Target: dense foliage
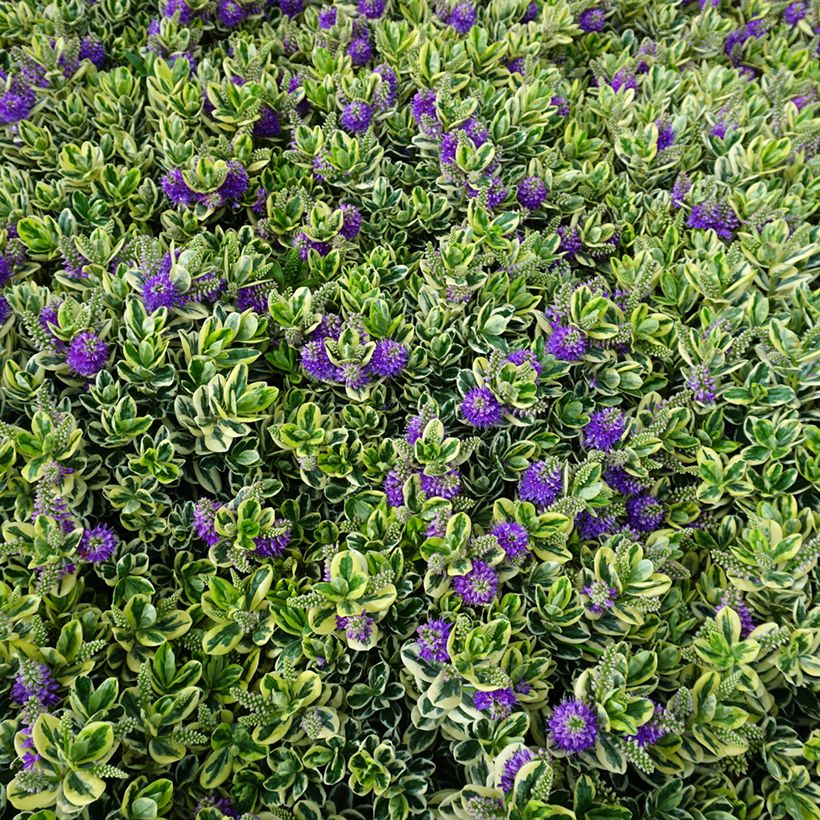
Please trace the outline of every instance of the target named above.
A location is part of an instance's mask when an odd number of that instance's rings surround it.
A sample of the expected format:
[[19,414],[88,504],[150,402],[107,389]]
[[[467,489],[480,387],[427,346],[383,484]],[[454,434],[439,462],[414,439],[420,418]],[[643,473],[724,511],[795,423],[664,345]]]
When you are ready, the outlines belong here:
[[619,0],[592,6],[573,0],[363,0],[320,6],[309,0],[6,0],[0,3],[0,518],[1,814],[18,818],[390,820],[820,818],[820,429],[816,399],[820,382],[820,117],[817,0]]

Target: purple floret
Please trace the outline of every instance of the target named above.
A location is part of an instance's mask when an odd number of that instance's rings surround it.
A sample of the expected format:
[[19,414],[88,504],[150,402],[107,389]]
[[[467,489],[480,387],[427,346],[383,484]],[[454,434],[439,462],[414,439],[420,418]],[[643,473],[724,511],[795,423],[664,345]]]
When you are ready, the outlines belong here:
[[547,507],[559,498],[563,490],[563,480],[560,466],[547,461],[542,460],[531,463],[524,472],[519,482],[518,493],[520,499],[534,503],[538,507]]
[[353,204],[342,204],[340,208],[343,214],[343,221],[340,233],[346,240],[351,241],[356,238],[360,231],[362,223],[362,217],[360,212]]
[[461,491],[461,478],[457,469],[449,470],[444,476],[435,476],[422,473],[420,477],[421,485],[423,491],[429,497],[439,497],[447,500],[451,500],[457,497]]
[[447,23],[460,34],[464,35],[468,34],[476,22],[476,10],[470,2],[460,2],[454,8],[447,18]]
[[511,713],[514,706],[517,702],[517,696],[511,687],[497,689],[492,691],[476,691],[473,697],[473,704],[476,709],[483,712],[487,712],[492,720],[500,720],[508,717]]
[[147,277],[144,281],[142,289],[142,297],[146,310],[150,313],[162,307],[169,308],[173,307],[179,303],[180,295],[168,272],[159,272],[151,276]]
[[442,620],[433,620],[416,628],[416,642],[419,649],[419,656],[427,662],[447,663],[450,659],[447,647],[448,640],[451,630],[451,625]]
[[494,599],[498,585],[498,579],[493,569],[485,562],[473,560],[472,568],[467,574],[455,577],[452,582],[454,589],[466,604],[474,606],[484,606]]
[[117,536],[112,528],[103,524],[84,530],[76,553],[84,560],[94,563],[98,563],[109,560],[114,553],[117,543]]
[[582,331],[575,327],[558,324],[554,324],[552,333],[547,340],[545,347],[546,351],[561,361],[579,361],[585,354],[587,350],[587,337]]
[[530,542],[527,530],[520,524],[516,522],[500,522],[490,530],[490,534],[494,536],[504,551],[509,560],[514,560],[526,555],[529,551]]
[[214,525],[216,513],[222,505],[208,498],[202,498],[197,503],[194,509],[194,520],[193,524],[196,535],[210,547],[214,546],[219,542],[220,536],[216,531]]
[[538,177],[532,176],[524,179],[518,186],[517,197],[520,204],[528,210],[533,211],[539,209],[546,199],[548,194],[547,187],[543,180]]
[[588,423],[584,428],[584,447],[606,451],[611,450],[622,437],[626,430],[626,420],[621,411],[616,408],[610,407],[593,412]]
[[76,374],[88,377],[95,376],[105,365],[108,354],[108,345],[92,331],[88,330],[79,333],[73,337],[70,343],[66,359],[67,364]]
[[502,407],[490,389],[486,387],[475,387],[468,392],[461,405],[461,411],[466,420],[470,425],[481,428],[496,426],[501,420],[503,411]]
[[20,662],[20,667],[11,689],[11,697],[18,705],[26,705],[32,698],[37,700],[41,708],[46,709],[55,705],[59,702],[58,685],[54,679],[50,668],[45,664],[39,664],[29,659],[25,659]]
[[354,66],[362,66],[369,62],[373,56],[373,49],[368,36],[354,38],[348,47],[347,52],[351,59]]
[[594,7],[583,11],[579,18],[579,27],[586,32],[601,32],[604,28],[606,24],[606,18],[604,10],[598,7]]
[[372,106],[362,101],[353,101],[344,106],[340,119],[341,126],[347,131],[353,134],[360,135],[365,133],[370,126],[374,112]]
[[571,753],[576,753],[586,750],[594,745],[598,735],[598,723],[596,714],[591,708],[579,700],[568,700],[555,707],[548,723],[550,736],[553,742],[559,749]]
[[502,791],[506,794],[510,792],[513,788],[516,776],[520,770],[525,765],[534,759],[532,752],[526,748],[522,748],[506,761],[499,785]]
[[662,525],[666,517],[665,507],[653,495],[643,493],[629,499],[626,503],[628,525],[639,532],[652,532]]

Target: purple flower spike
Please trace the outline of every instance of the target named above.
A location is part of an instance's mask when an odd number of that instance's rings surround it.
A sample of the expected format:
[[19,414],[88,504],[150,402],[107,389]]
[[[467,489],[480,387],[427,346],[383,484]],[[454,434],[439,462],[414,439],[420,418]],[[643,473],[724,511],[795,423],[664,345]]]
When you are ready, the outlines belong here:
[[496,537],[497,541],[504,551],[509,560],[514,560],[526,555],[529,551],[529,536],[527,530],[520,524],[516,522],[500,522],[490,530],[490,534]]
[[66,361],[68,365],[76,374],[87,377],[95,376],[105,365],[108,354],[108,346],[93,331],[88,330],[75,335],[70,342]]
[[358,0],[358,5],[357,7],[360,14],[369,19],[378,19],[384,14],[386,6],[386,0]]
[[533,211],[541,207],[548,195],[546,184],[538,177],[526,177],[518,186],[517,197],[520,204],[528,210]]
[[586,32],[601,32],[604,28],[606,24],[606,19],[604,9],[597,7],[586,10],[579,16],[579,27]]
[[49,667],[45,664],[39,664],[29,659],[22,660],[19,671],[12,685],[11,698],[21,706],[27,704],[31,699],[35,699],[44,710],[55,705],[61,700],[57,692],[59,687],[53,676]]
[[527,467],[519,482],[518,493],[521,500],[529,501],[542,508],[550,505],[559,497],[563,489],[563,480],[560,466],[542,460],[533,463]]
[[113,529],[106,525],[98,525],[84,531],[77,549],[77,554],[84,560],[94,563],[99,563],[111,559],[117,544],[117,536]]
[[[500,779],[499,786],[506,795],[513,789],[515,778],[522,767],[534,759],[532,752],[528,748],[523,748],[506,761],[502,775]],[[488,817],[493,815],[487,815]]]
[[662,525],[666,517],[666,511],[664,506],[653,496],[645,493],[629,499],[626,504],[627,519],[630,526],[640,532],[652,532]]
[[449,662],[450,658],[447,648],[447,644],[451,630],[451,625],[442,620],[434,620],[418,627],[416,631],[417,635],[416,642],[419,649],[419,656],[429,662],[445,663]]
[[145,279],[142,290],[142,297],[146,310],[150,313],[163,307],[170,308],[178,305],[180,296],[168,272],[162,271]]
[[464,35],[468,34],[476,22],[476,10],[470,2],[460,2],[454,8],[447,19],[447,23],[460,34]]
[[461,405],[461,410],[466,420],[470,425],[480,428],[487,428],[497,425],[501,420],[503,412],[502,407],[490,389],[486,387],[475,387],[469,391]]
[[194,530],[198,537],[210,547],[214,546],[219,542],[220,538],[214,527],[215,516],[217,511],[222,505],[208,498],[202,498],[197,503],[194,510]]
[[551,354],[557,359],[570,362],[579,361],[586,354],[588,345],[586,336],[580,329],[570,326],[569,327],[559,324],[554,324],[552,333],[545,344],[547,352]]
[[409,358],[409,354],[405,346],[389,338],[378,342],[369,363],[370,371],[377,376],[383,378],[393,378],[399,375],[407,365]]
[[576,753],[586,750],[594,745],[598,735],[598,723],[596,714],[589,706],[578,700],[568,700],[555,707],[553,714],[549,721],[550,736],[553,742],[559,749],[571,753]]
[[358,209],[352,204],[342,204],[340,208],[343,214],[343,223],[340,232],[343,237],[349,241],[351,241],[356,238],[360,231],[362,223],[362,216]]
[[458,576],[453,579],[453,588],[466,604],[474,606],[484,606],[494,599],[498,584],[498,579],[493,569],[483,561],[473,561],[471,570],[463,576]]
[[693,368],[691,373],[686,382],[686,386],[693,391],[695,400],[703,404],[711,404],[715,402],[716,397],[714,380],[708,367],[702,365],[698,365]]
[[370,126],[374,112],[372,106],[362,101],[354,101],[344,106],[340,119],[340,123],[344,129],[354,134],[359,135],[364,134]]
[[492,720],[500,720],[506,718],[511,714],[513,707],[517,702],[517,697],[512,688],[507,687],[488,692],[486,691],[477,691],[473,697],[473,703],[476,709],[483,712],[487,712]]
[[443,476],[432,476],[423,473],[420,478],[422,489],[428,497],[439,497],[447,500],[451,500],[457,497],[461,491],[461,478],[457,470],[453,469]]
[[591,413],[590,420],[584,428],[584,445],[588,448],[609,451],[622,437],[626,429],[626,421],[621,411],[616,408],[608,407]]

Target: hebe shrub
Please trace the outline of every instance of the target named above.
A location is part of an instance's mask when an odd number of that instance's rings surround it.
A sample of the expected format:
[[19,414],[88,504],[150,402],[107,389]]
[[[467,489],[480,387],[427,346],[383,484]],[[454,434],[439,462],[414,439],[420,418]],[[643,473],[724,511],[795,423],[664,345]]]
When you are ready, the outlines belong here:
[[820,608],[818,604],[820,271],[820,6],[799,2],[503,0],[362,0],[323,6],[309,0],[6,0],[0,3],[0,515],[1,816],[56,819],[465,820],[820,819]]

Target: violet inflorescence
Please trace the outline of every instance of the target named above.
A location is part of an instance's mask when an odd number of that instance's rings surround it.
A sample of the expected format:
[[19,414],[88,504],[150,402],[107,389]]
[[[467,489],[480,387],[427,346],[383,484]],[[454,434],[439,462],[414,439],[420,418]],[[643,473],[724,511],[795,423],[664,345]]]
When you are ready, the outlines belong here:
[[292,817],[500,820],[558,815],[813,818],[820,815],[817,604],[820,515],[817,395],[820,126],[820,16],[811,0],[758,3],[695,0],[664,4],[522,0],[265,0],[145,0],[57,3],[28,0],[0,10],[0,653],[5,813],[10,816],[263,820]]

